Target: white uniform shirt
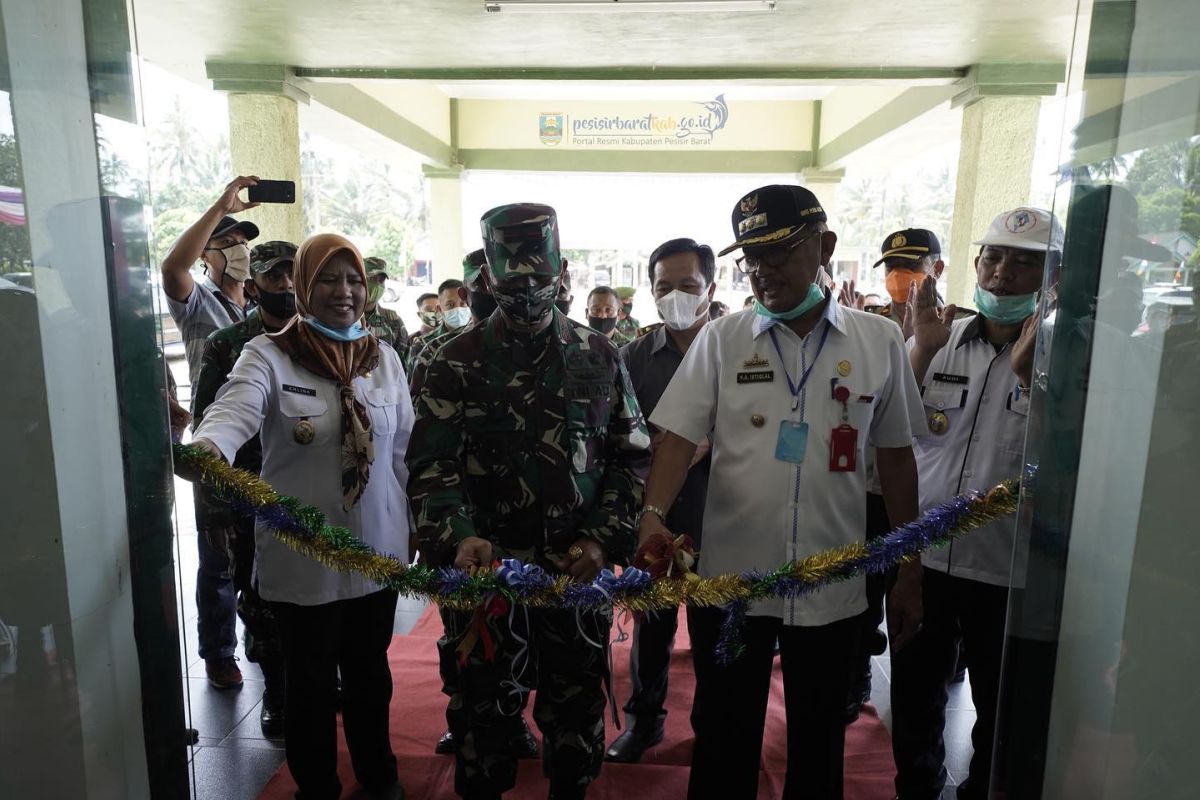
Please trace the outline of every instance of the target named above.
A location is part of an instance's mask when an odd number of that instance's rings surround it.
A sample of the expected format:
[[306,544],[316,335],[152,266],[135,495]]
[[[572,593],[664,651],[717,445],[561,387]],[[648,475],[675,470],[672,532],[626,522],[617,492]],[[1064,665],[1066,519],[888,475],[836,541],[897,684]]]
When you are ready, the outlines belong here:
[[[1027,393],[1017,393],[1019,382],[1010,365],[1011,343],[998,350],[982,335],[982,317],[974,316],[953,321],[949,342],[935,356],[923,381],[922,396],[929,425],[915,440],[914,448],[920,477],[920,506],[922,513],[969,489],[988,490],[1006,479],[1020,477],[1029,401]],[[980,528],[942,548],[926,552],[922,557],[923,565],[955,576],[1006,587],[1010,584],[1016,517],[1009,516]],[[909,351],[915,346],[915,339],[908,340]]]
[[[879,448],[910,447],[914,425],[924,425],[919,396],[898,326],[879,316],[843,308],[831,299],[815,329],[802,339],[786,326],[747,310],[710,322],[700,332],[651,417],[652,423],[696,443],[709,434],[713,458],[704,517],[704,545],[699,567],[703,576],[771,569],[829,548],[863,541],[865,530],[865,446],[869,437]],[[842,582],[796,600],[769,599],[755,604],[750,614],[781,617],[786,625],[824,625],[862,612],[866,607],[863,579]],[[842,424],[843,405],[833,399],[834,381],[850,390],[848,421],[858,432],[856,469],[851,473],[830,471],[830,439],[834,428]],[[810,424],[803,465],[775,458],[781,422],[787,419]],[[795,383],[817,359],[795,410],[784,365]],[[824,329],[830,330],[818,358],[818,348]],[[774,332],[783,361],[773,345],[769,330]]]
[[[354,378],[355,396],[368,410],[372,428],[374,452],[368,483],[358,502],[347,513],[342,506],[340,402],[336,382],[318,376],[296,363],[264,334],[249,341],[194,436],[211,440],[231,463],[241,445],[261,428],[263,463],[261,478],[283,495],[292,496],[323,511],[329,525],[344,526],[377,551],[407,560],[410,516],[406,490],[408,474],[404,458],[414,419],[405,373],[393,348],[380,344],[380,364],[367,376]],[[379,586],[358,574],[336,572],[280,543],[260,522],[256,529],[256,576],[259,593],[267,600],[312,605],[360,597],[379,590]],[[296,424],[305,417],[313,426],[316,434],[310,444],[299,444],[294,434]]]

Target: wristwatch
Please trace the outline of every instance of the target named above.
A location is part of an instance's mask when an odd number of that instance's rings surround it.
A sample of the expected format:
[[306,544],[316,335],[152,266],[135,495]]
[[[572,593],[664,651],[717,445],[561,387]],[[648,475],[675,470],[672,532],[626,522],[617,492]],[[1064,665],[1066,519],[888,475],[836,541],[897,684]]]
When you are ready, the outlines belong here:
[[637,513],[635,520],[635,527],[639,527],[643,518],[646,514],[653,514],[659,517],[660,521],[665,524],[666,513],[660,508],[651,504],[647,504]]

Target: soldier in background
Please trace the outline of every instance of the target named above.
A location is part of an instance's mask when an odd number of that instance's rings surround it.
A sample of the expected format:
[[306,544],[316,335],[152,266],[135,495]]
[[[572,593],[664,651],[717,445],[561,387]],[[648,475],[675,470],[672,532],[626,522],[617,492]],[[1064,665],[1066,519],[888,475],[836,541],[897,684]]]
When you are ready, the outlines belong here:
[[[640,506],[649,454],[649,437],[626,372],[615,348],[605,337],[559,314],[554,304],[565,270],[554,209],[544,205],[520,204],[493,208],[481,220],[487,262],[484,278],[499,311],[442,346],[429,365],[417,402],[413,447],[409,449],[410,487],[422,553],[430,565],[475,568],[509,556],[579,581],[592,581],[606,564],[627,563],[634,550],[633,514]],[[455,788],[462,798],[494,800],[516,785],[516,765],[509,743],[518,725],[521,701],[511,693],[529,679],[521,666],[527,659],[538,662],[534,717],[544,736],[544,766],[553,800],[578,800],[598,774],[604,755],[604,719],[611,610],[528,609],[513,615],[516,633],[509,626],[509,614],[456,613],[447,634],[457,653],[458,676],[447,714],[453,735],[459,742]],[[489,660],[481,642],[485,636],[495,647]]]
[[614,288],[620,301],[620,310],[618,316],[617,328],[627,341],[631,341],[638,336],[638,331],[641,326],[637,319],[632,317],[633,299],[636,293],[636,287],[622,287]]
[[[198,484],[195,494],[197,519],[204,521],[199,533],[209,536],[212,546],[226,553],[230,562],[234,588],[237,593],[237,612],[245,627],[245,649],[248,660],[259,665],[264,675],[264,690],[260,714],[260,726],[265,736],[283,736],[285,727],[284,674],[282,651],[277,626],[269,604],[260,597],[253,583],[255,543],[255,520],[238,513]],[[195,423],[198,427],[221,387],[225,384],[244,346],[259,334],[278,332],[296,313],[295,293],[292,281],[292,269],[297,246],[289,242],[271,241],[257,246],[250,252],[250,278],[244,282],[244,293],[256,304],[244,320],[213,333],[205,342],[193,400]],[[258,474],[263,466],[260,440],[256,435],[238,450],[233,466]]]
[[368,293],[364,316],[364,326],[380,341],[391,345],[400,357],[403,364],[406,360],[409,343],[409,334],[401,318],[395,311],[382,307],[380,303],[386,289],[387,270],[385,259],[372,256],[364,260],[368,278]]

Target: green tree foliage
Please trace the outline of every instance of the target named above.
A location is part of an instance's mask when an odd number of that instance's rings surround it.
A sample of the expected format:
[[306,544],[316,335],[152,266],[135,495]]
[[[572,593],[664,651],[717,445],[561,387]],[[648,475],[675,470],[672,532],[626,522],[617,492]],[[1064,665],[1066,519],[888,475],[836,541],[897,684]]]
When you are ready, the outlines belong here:
[[1182,231],[1200,241],[1200,137],[1195,137],[1189,141],[1174,142],[1167,145],[1145,149],[1137,154],[1126,176],[1126,185],[1139,200],[1139,229],[1144,232],[1159,232]]
[[[30,242],[26,226],[0,224],[0,273],[28,271],[31,263]],[[0,134],[0,185],[22,189],[23,182],[15,138],[6,134]]]

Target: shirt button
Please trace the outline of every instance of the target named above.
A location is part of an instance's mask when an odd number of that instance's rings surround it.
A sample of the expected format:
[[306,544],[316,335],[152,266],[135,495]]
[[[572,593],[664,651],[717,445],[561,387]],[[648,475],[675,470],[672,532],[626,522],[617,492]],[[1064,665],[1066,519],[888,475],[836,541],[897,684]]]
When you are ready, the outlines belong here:
[[973,472],[970,470],[966,470],[963,472],[963,476],[969,478],[973,476]]
[[986,404],[989,400],[990,395],[983,395],[982,399],[982,403]]
[[973,435],[971,439],[972,442],[979,442],[981,438],[979,435]]
[[942,402],[937,402],[936,404],[936,408],[940,410],[944,409],[944,403]]

